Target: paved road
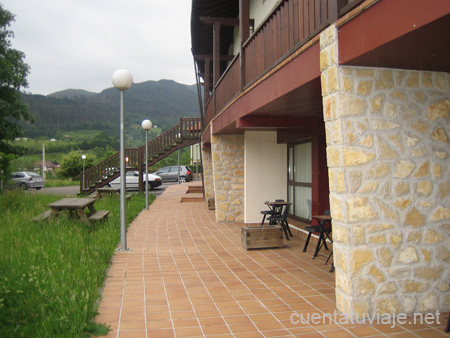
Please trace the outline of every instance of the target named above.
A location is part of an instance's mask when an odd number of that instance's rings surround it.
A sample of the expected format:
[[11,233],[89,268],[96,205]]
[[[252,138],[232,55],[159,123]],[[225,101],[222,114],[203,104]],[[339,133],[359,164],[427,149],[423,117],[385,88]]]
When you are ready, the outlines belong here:
[[[77,186],[57,187],[43,188],[39,190],[33,189],[28,189],[27,192],[34,194],[49,194],[53,195],[72,196],[76,196],[79,192],[80,188],[79,185],[75,185]],[[169,185],[174,184],[176,183],[164,183],[163,185],[148,192],[151,194],[161,195],[167,187]]]

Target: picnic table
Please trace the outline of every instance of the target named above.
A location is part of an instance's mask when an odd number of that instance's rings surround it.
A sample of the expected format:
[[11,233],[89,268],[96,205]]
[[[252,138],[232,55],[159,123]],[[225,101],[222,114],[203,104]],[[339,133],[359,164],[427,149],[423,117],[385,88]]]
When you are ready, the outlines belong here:
[[[58,217],[61,211],[68,210],[71,214],[75,211],[82,222],[87,223],[91,220],[100,220],[107,216],[109,212],[108,210],[102,210],[97,212],[94,206],[96,199],[92,198],[64,198],[60,200],[52,203],[47,206],[51,208],[51,211],[48,216],[53,218]],[[91,213],[89,215],[84,212],[87,207]]]
[[118,194],[116,195],[120,194],[120,187],[102,187],[96,189],[97,193],[97,198],[101,198],[103,194],[107,194],[111,195]]

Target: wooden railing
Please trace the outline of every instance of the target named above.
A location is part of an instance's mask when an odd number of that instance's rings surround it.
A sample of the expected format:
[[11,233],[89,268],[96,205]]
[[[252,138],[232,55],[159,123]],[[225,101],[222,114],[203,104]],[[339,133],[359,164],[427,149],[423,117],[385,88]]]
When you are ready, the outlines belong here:
[[240,85],[239,87],[240,79],[240,62],[239,57],[235,57],[229,65],[227,69],[226,76],[220,77],[219,84],[216,88],[215,97],[216,103],[216,107],[223,107],[234,97],[240,92]]
[[[183,140],[192,139],[198,140],[201,135],[201,118],[181,118],[179,124],[173,127],[149,142],[148,145],[148,158],[156,158],[163,154],[168,150],[178,144],[183,142]],[[145,155],[145,145],[140,147]]]
[[[329,25],[348,12],[364,0],[284,0],[279,3],[262,23],[242,46],[242,55],[237,55],[227,68],[214,88],[211,98],[205,107],[205,128],[213,117],[225,107],[236,95],[266,74],[299,48],[318,34]],[[243,59],[243,68],[239,67],[239,58]]]
[[[148,142],[148,166],[150,166],[177,150],[193,144],[198,143],[201,133],[201,118],[180,118],[180,123]],[[92,167],[81,174],[80,185],[80,193],[89,193],[95,191],[95,189],[103,186],[120,176],[120,153],[118,152]],[[139,170],[141,173],[145,167],[145,145],[138,148],[129,148],[125,149],[125,153],[126,171]]]
[[288,0],[280,2],[265,22],[261,24],[252,36],[244,43],[243,52],[245,55],[245,86],[250,83],[273,67],[294,50],[298,48],[320,32],[330,23],[330,14],[328,1],[306,0]]

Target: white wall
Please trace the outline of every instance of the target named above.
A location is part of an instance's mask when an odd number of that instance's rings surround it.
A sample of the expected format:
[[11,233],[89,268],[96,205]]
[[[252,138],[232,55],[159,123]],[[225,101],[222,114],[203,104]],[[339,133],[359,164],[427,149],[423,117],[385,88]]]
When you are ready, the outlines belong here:
[[[250,8],[249,16],[250,14],[250,19],[254,19],[254,30],[258,27],[269,14],[277,4],[280,1],[276,0],[250,0],[249,6]],[[234,27],[234,43],[229,51],[229,53],[233,55],[237,55],[240,51],[240,39],[239,26]]]
[[250,0],[250,18],[255,20],[255,29],[259,26],[272,10],[279,1],[277,0]]
[[245,202],[244,223],[260,223],[262,219],[261,210],[267,209],[263,201],[281,199],[287,200],[287,148],[286,144],[277,144],[277,133],[273,131],[266,132],[262,131],[245,131],[244,155],[245,161],[244,167],[245,169],[245,181],[244,196]]

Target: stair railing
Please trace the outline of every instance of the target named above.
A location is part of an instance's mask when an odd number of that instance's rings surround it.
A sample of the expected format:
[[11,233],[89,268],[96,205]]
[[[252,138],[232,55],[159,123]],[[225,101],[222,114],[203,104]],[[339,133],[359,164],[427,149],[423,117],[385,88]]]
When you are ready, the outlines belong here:
[[[192,141],[201,137],[201,118],[180,118],[180,123],[148,142],[148,154],[149,162],[153,162],[159,157],[158,161],[163,158],[165,153],[168,155],[174,151],[170,151],[175,146],[180,147],[185,141],[188,145],[192,144]],[[120,153],[118,152],[80,174],[84,175],[84,179],[80,178],[80,192],[91,192],[100,187],[108,183],[120,175],[119,169]],[[141,173],[145,165],[145,145],[138,148],[129,148],[125,149],[125,157],[127,170],[139,170]]]

